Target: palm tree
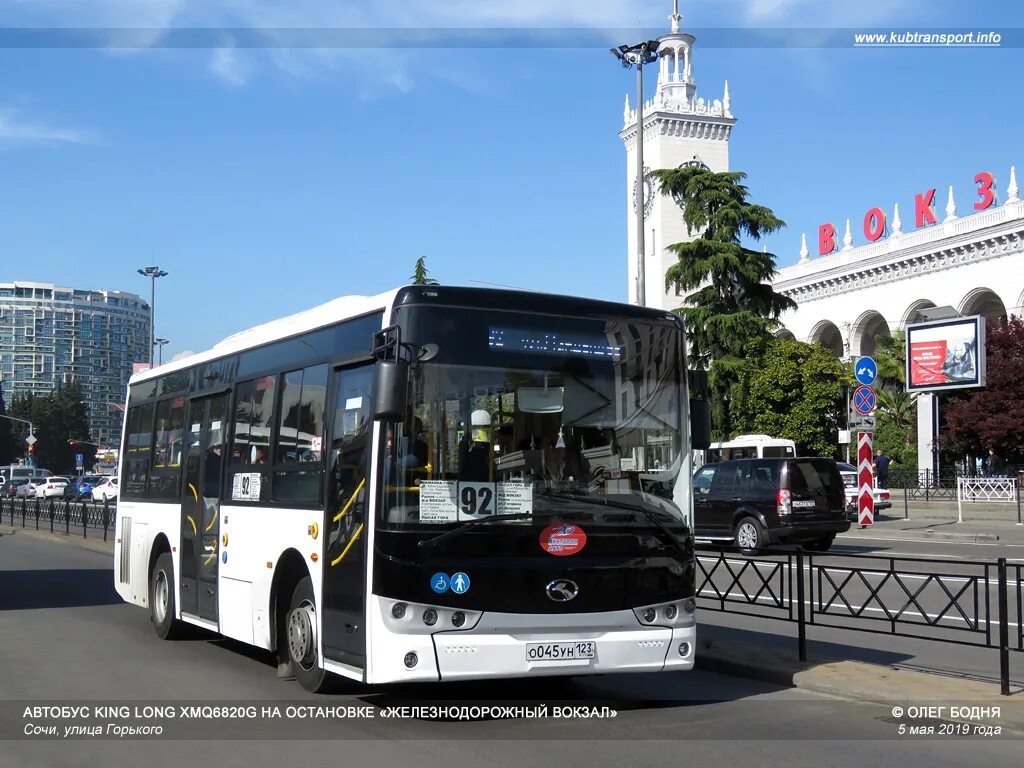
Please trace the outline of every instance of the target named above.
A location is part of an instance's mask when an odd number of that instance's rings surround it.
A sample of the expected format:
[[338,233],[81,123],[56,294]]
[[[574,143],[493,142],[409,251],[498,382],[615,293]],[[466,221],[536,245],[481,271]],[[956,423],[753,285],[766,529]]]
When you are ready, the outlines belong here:
[[410,278],[412,285],[439,285],[438,280],[428,277],[428,271],[425,265],[425,257],[421,256],[416,261],[413,274]]
[[778,325],[780,313],[797,306],[794,301],[774,291],[770,282],[775,273],[775,256],[770,253],[745,247],[742,238],[757,240],[786,226],[769,208],[748,202],[749,189],[741,183],[747,174],[739,172],[717,173],[703,167],[687,167],[655,171],[662,193],[670,196],[683,207],[683,217],[689,231],[701,233],[696,239],[667,246],[679,261],[666,271],[666,289],[673,287],[687,295],[686,305],[678,310],[687,325],[691,367],[708,371],[712,413],[718,435],[731,433],[727,394],[747,366],[746,351],[751,341],[765,340]]
[[916,394],[912,394],[900,389],[894,391],[882,389],[877,392],[877,409],[901,429],[909,429],[914,423],[916,419]]
[[886,382],[897,383],[900,390],[905,384],[905,331],[899,330],[890,335],[882,334],[875,337],[876,347],[874,356],[878,369],[878,378]]

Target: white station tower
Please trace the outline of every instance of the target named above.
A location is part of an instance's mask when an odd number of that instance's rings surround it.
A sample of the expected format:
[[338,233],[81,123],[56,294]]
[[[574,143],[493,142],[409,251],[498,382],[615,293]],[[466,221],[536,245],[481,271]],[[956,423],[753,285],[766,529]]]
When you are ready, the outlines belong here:
[[[670,33],[659,38],[657,83],[654,97],[644,103],[643,147],[645,174],[652,170],[701,164],[718,173],[729,169],[729,140],[735,120],[732,114],[727,80],[721,100],[698,97],[692,68],[694,36],[680,32],[678,0],[674,1]],[[655,192],[652,180],[645,178],[643,194],[645,236],[645,305],[670,310],[679,307],[683,299],[673,291],[666,294],[664,280],[665,272],[676,260],[664,246],[691,239],[676,202]],[[638,191],[636,175],[637,111],[631,108],[627,94],[624,112],[624,126],[619,135],[626,148],[626,199],[628,258],[629,301],[636,304],[638,292],[638,264],[636,222]]]

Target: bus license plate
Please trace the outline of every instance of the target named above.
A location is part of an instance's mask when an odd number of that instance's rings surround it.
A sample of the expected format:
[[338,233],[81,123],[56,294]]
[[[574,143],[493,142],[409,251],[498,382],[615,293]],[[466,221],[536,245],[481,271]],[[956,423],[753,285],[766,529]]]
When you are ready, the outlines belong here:
[[595,643],[590,641],[578,642],[528,643],[526,650],[526,661],[569,661],[583,659],[592,659],[595,655]]

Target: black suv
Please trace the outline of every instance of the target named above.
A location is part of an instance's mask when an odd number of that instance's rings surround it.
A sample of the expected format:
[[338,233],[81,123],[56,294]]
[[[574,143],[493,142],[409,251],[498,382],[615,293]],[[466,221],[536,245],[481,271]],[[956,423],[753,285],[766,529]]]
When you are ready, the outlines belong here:
[[800,457],[731,460],[705,465],[694,475],[694,522],[696,539],[716,542],[733,541],[744,554],[755,554],[771,543],[794,543],[812,551],[824,552],[830,548],[836,535],[849,529],[850,524],[846,517],[844,484],[836,463],[832,458]]

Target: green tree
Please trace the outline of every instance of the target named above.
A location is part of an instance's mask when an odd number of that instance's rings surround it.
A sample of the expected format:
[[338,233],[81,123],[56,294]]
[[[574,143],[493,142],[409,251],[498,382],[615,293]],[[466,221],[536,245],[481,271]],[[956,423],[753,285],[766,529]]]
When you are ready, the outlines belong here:
[[843,403],[843,386],[850,378],[844,366],[830,351],[819,345],[788,339],[773,338],[765,342],[754,341],[746,347],[753,361],[743,372],[733,404],[733,421],[737,432],[763,433],[796,441],[799,453],[813,455],[836,456]]
[[425,257],[421,256],[416,261],[414,269],[414,273],[410,277],[411,284],[416,285],[438,285],[438,280],[428,277],[428,271],[425,265]]
[[655,171],[652,175],[659,181],[661,192],[684,205],[683,219],[690,232],[701,232],[696,239],[667,246],[679,260],[666,271],[666,286],[687,294],[686,305],[679,310],[687,326],[691,368],[707,371],[715,436],[719,438],[735,431],[729,408],[730,393],[747,369],[745,347],[751,340],[766,339],[777,326],[780,313],[796,306],[794,301],[775,292],[770,282],[775,273],[775,255],[745,246],[743,239],[757,240],[785,226],[769,208],[748,202],[749,189],[741,183],[746,174],[738,172],[717,173],[697,166]]
[[85,466],[91,466],[96,451],[92,445],[70,445],[72,440],[89,441],[88,411],[84,403],[84,394],[77,382],[63,386],[44,396],[29,394],[17,397],[12,401],[12,415],[32,422],[36,439],[34,457],[37,466],[59,473],[69,474],[75,471],[74,454],[85,453]]
[[[21,431],[15,428],[22,426],[5,418],[0,418],[0,465],[5,465],[13,463],[23,454],[20,444],[18,435]],[[0,416],[8,416],[7,410],[2,391],[0,389]]]

